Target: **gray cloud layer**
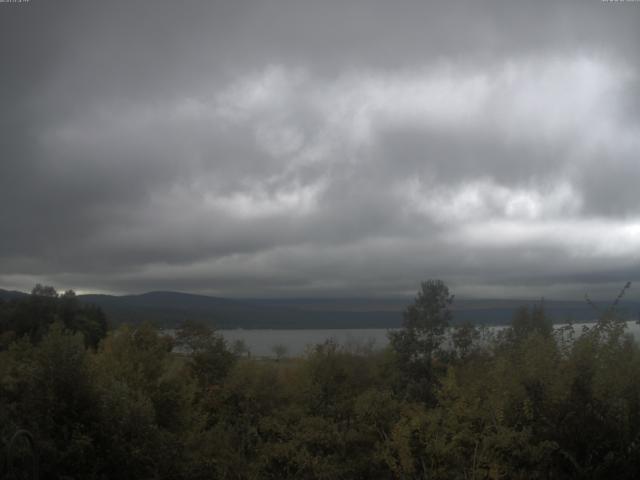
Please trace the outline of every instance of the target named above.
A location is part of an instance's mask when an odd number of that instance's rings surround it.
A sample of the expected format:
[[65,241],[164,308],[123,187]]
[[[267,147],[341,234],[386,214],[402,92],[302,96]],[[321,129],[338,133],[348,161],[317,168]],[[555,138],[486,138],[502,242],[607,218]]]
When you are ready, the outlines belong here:
[[575,296],[587,291],[608,293],[627,280],[639,279],[640,227],[640,76],[640,4],[632,2],[302,2],[298,1],[170,2],[31,2],[0,5],[0,202],[0,286],[26,288],[38,281],[78,289],[116,292],[173,289],[228,295],[385,295],[412,292],[421,278],[443,277],[462,295],[501,296]]

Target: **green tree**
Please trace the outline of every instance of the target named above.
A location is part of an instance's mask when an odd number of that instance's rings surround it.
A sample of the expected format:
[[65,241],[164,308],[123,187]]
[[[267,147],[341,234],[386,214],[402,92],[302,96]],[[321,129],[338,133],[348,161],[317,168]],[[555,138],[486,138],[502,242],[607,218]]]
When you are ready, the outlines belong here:
[[176,344],[178,348],[187,354],[189,367],[204,389],[221,383],[237,360],[237,356],[229,348],[223,337],[206,325],[192,321],[185,321],[176,333]]
[[57,298],[58,294],[55,288],[51,286],[44,286],[40,284],[36,284],[32,290],[30,295],[34,296],[49,298]]
[[539,302],[531,307],[522,306],[515,312],[510,327],[506,332],[507,338],[514,342],[519,342],[524,340],[532,334],[538,334],[546,338],[550,337],[553,333],[553,324],[546,314],[544,307],[544,301]]
[[55,478],[59,475],[69,475],[79,478],[91,478],[99,467],[98,456],[91,438],[99,421],[97,409],[98,401],[89,367],[88,355],[81,334],[67,332],[60,323],[54,323],[39,343],[34,345],[24,338],[13,343],[7,351],[0,354],[0,409],[6,416],[0,415],[0,427],[25,428],[33,434],[37,442],[43,478]]
[[173,342],[169,337],[161,335],[149,324],[134,328],[123,326],[109,335],[94,358],[92,371],[99,397],[97,408],[101,418],[100,427],[95,433],[94,442],[98,445],[105,462],[100,471],[107,478],[135,479],[140,478],[152,478],[179,479],[184,477],[184,472],[194,467],[187,459],[195,455],[204,427],[204,416],[199,407],[198,389],[195,380],[188,374],[182,358],[171,353]]
[[271,349],[276,358],[276,361],[280,361],[282,359],[286,356],[288,352],[288,348],[283,344],[276,344]]
[[454,298],[445,283],[440,280],[423,281],[413,304],[409,305],[404,312],[402,329],[389,333],[390,345],[395,353],[398,368],[401,374],[401,383],[406,386],[408,394],[416,398],[429,402],[434,401],[433,388],[436,381],[436,376],[433,370],[434,358],[444,340],[452,318],[452,313],[450,308]]
[[480,333],[476,327],[471,322],[467,322],[456,327],[453,332],[451,340],[454,347],[459,358],[464,359],[471,353],[474,347],[474,343],[480,338]]
[[31,295],[21,298],[17,298],[0,304],[0,349],[5,348],[14,338],[28,337],[31,342],[35,343],[39,342],[55,322],[61,322],[67,331],[81,333],[87,346],[96,348],[101,339],[105,338],[108,328],[106,317],[100,308],[93,305],[80,303],[72,289],[59,296],[53,287],[38,285],[34,287]]

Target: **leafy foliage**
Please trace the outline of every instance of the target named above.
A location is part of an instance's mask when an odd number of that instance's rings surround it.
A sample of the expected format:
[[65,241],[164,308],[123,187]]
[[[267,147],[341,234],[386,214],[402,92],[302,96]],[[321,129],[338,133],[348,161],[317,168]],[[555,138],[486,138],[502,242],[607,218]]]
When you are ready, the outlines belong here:
[[[391,347],[381,351],[352,348],[329,341],[311,348],[303,358],[260,359],[242,356],[244,349],[231,350],[216,332],[197,324],[185,324],[173,340],[148,325],[117,328],[93,347],[78,322],[72,301],[66,322],[63,297],[40,290],[23,304],[2,305],[3,321],[19,310],[29,326],[8,338],[0,354],[0,433],[3,439],[19,428],[29,428],[38,442],[44,478],[265,479],[462,479],[635,478],[640,470],[640,350],[613,309],[584,331],[577,332],[570,326],[554,330],[541,305],[519,310],[509,328],[493,338],[484,337],[472,324],[449,328],[451,294],[442,282],[424,282],[414,304],[407,309],[404,329],[391,337]],[[41,313],[45,316],[29,319],[26,312]]]
[[53,287],[38,285],[34,287],[30,296],[14,299],[4,302],[0,302],[0,350],[7,347],[15,338],[27,337],[33,342],[39,342],[54,323],[59,321],[68,331],[81,333],[86,345],[91,347],[96,348],[101,339],[106,336],[108,327],[106,318],[101,309],[92,305],[81,304],[77,299],[75,294],[71,289],[60,296]]
[[389,334],[390,343],[395,355],[398,370],[400,374],[399,381],[409,397],[431,403],[435,402],[434,391],[437,385],[437,373],[434,369],[434,361],[440,352],[440,348],[452,318],[450,307],[454,298],[449,292],[448,288],[441,280],[430,280],[422,283],[419,291],[413,304],[409,305],[404,312],[403,329]]

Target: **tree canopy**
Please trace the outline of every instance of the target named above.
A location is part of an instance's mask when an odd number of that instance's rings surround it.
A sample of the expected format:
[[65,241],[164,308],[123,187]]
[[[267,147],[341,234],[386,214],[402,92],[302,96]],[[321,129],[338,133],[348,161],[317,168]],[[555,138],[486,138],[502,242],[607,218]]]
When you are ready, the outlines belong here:
[[634,479],[640,467],[640,347],[625,330],[625,323],[613,313],[579,332],[571,326],[553,329],[541,305],[517,311],[511,326],[499,334],[489,335],[470,325],[450,326],[453,296],[441,281],[423,283],[414,303],[406,308],[404,328],[392,336],[388,349],[360,349],[330,341],[311,347],[303,357],[274,359],[239,356],[214,329],[187,322],[173,338],[149,325],[119,327],[111,331],[94,347],[75,321],[63,322],[65,299],[71,301],[71,319],[77,318],[72,295],[35,295],[7,310],[49,315],[31,319],[30,327],[5,337],[0,354],[0,438],[4,441],[19,429],[27,429],[36,440],[43,478],[196,480],[203,479],[504,479]]

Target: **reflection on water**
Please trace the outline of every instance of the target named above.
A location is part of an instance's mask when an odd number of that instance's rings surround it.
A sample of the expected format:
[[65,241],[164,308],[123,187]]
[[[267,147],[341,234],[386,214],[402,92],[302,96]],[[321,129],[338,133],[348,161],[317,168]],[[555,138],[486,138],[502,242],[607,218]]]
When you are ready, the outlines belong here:
[[[342,345],[346,345],[355,348],[384,348],[388,343],[387,333],[390,329],[330,329],[274,330],[264,329],[256,330],[233,329],[219,331],[230,345],[239,340],[243,341],[253,356],[275,356],[273,348],[278,345],[286,346],[286,356],[298,356],[304,354],[308,346],[322,343],[330,338]],[[627,322],[627,332],[633,334],[636,339],[640,339],[640,325],[634,322]],[[574,328],[576,336],[580,335],[583,326],[593,326],[593,324],[583,323],[575,323]],[[486,327],[485,335],[490,335],[504,328],[500,327]],[[563,326],[556,325],[555,329]]]

